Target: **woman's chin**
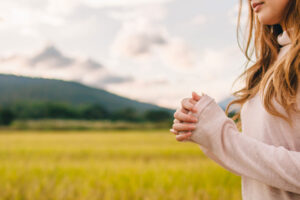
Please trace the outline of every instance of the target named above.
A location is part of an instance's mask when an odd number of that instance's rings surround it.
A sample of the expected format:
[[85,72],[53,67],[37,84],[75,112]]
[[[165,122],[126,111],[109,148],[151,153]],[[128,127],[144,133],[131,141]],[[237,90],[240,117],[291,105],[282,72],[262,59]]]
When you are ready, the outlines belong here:
[[267,14],[263,12],[259,12],[261,13],[257,13],[257,16],[260,23],[266,25],[272,25],[279,24],[280,22],[280,21],[277,16],[272,16]]

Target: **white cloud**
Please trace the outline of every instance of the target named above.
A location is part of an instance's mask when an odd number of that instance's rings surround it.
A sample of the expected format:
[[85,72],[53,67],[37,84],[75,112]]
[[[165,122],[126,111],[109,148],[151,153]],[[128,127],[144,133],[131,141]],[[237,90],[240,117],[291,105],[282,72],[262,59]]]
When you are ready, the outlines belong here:
[[[239,8],[239,4],[235,4],[229,11],[228,9],[227,15],[229,19],[230,23],[236,26],[237,26],[238,14]],[[247,24],[248,14],[249,10],[248,12],[248,7],[247,2],[244,2],[243,4],[242,11],[241,20],[240,22],[242,27],[245,27]]]
[[192,51],[191,47],[189,47],[183,39],[174,37],[169,39],[169,43],[163,50],[161,55],[163,56],[163,60],[170,66],[176,69],[185,68],[190,68],[195,67],[196,61],[196,54]]
[[10,1],[10,3],[5,3],[1,2],[0,5],[1,6],[0,11],[1,11],[0,15],[3,20],[4,24],[2,24],[2,27],[5,23],[5,25],[18,26],[27,26],[25,27],[36,25],[34,24],[41,23],[51,25],[62,25],[64,21],[63,17],[68,13],[63,12],[59,12],[59,8],[58,4],[55,10],[52,5],[49,2],[48,6],[33,7],[35,6],[28,4],[23,4],[19,2],[14,1]]
[[134,6],[146,4],[151,4],[164,3],[172,1],[173,0],[99,0],[77,0],[84,4],[86,4],[90,6],[99,7],[117,7],[121,6],[126,7]]
[[[156,104],[160,106],[166,107],[170,108],[175,109],[181,106],[181,99],[188,97],[192,97],[192,91],[196,91],[199,95],[203,92],[209,95],[213,98],[218,102],[229,96],[230,90],[231,85],[233,80],[229,78],[230,79],[218,79],[212,82],[205,82],[200,79],[195,79],[191,76],[183,76],[180,80],[182,81],[172,82],[165,80],[161,80],[161,82],[140,80],[136,80],[131,82],[126,82],[122,84],[116,85],[108,85],[107,89],[112,92],[117,94],[141,101]],[[201,76],[199,73],[199,77]]]
[[199,15],[197,15],[192,18],[190,22],[191,24],[192,25],[202,25],[206,23],[207,21],[207,17],[205,15],[201,14]]
[[211,94],[219,100],[223,97],[227,96],[237,88],[235,87],[231,88],[232,85],[235,79],[243,72],[244,68],[243,64],[245,60],[243,55],[237,45],[232,46],[228,46],[223,48],[218,49],[214,49],[210,48],[205,49],[201,55],[199,55],[199,59],[197,65],[197,70],[193,72],[193,79],[196,80],[199,76],[199,86],[207,92]]
[[161,27],[155,26],[151,24],[147,20],[143,19],[138,19],[138,20],[126,22],[123,25],[116,38],[112,47],[112,53],[116,53],[116,55],[121,56],[125,56],[134,58],[137,57],[142,57],[149,56],[154,46],[162,46],[166,44],[166,35],[165,30]]
[[89,59],[80,59],[69,57],[63,54],[53,46],[51,46],[44,49],[39,53],[29,58],[25,56],[20,56],[16,55],[8,58],[2,58],[0,61],[0,73],[20,75],[35,77],[49,78],[53,78],[66,80],[71,81],[77,81],[89,85],[96,87],[103,88],[110,84],[121,84],[121,83],[133,81],[133,78],[131,77],[120,76],[111,72],[103,66],[97,62],[93,60]]
[[138,19],[145,19],[153,21],[160,21],[164,19],[167,15],[167,11],[165,7],[160,4],[150,4],[152,5],[141,6],[137,6],[130,8],[125,7],[127,8],[122,7],[113,9],[108,11],[107,15],[113,19],[115,19],[121,21],[130,21]]
[[199,93],[203,92],[216,99],[217,102],[222,100],[227,97],[242,84],[238,82],[233,88],[231,88],[234,81],[243,71],[243,63],[244,61],[243,56],[238,47],[236,45],[217,49],[209,48],[204,49],[201,54],[197,55],[198,61],[196,67],[191,69],[185,68],[187,69],[181,71],[171,72],[167,75],[162,75],[157,79],[143,80],[141,79],[118,85],[109,85],[107,88],[115,93],[145,102],[154,103],[161,106],[172,108],[178,108],[182,99],[186,97],[191,97],[192,90]]
[[[24,1],[12,0],[10,1],[0,1],[0,27],[3,45],[2,54],[6,54],[10,51],[29,52],[46,41],[52,41],[68,52],[78,55],[89,55],[102,60],[100,64],[92,60],[61,54],[53,57],[49,56],[32,65],[32,58],[25,56],[17,56],[0,60],[0,72],[47,78],[55,78],[78,81],[89,85],[105,87],[122,95],[168,107],[177,107],[182,98],[190,95],[192,90],[206,92],[218,100],[227,95],[232,82],[239,73],[237,69],[242,65],[242,60],[238,55],[238,50],[230,47],[211,48],[217,44],[209,38],[209,46],[204,41],[204,46],[199,47],[200,52],[196,52],[189,44],[196,44],[215,29],[210,29],[207,16],[215,16],[215,12],[208,15],[198,14],[206,12],[200,9],[196,12],[196,6],[192,9],[190,5],[177,3],[166,6],[162,4],[172,0],[54,0],[28,0]],[[228,17],[232,23],[236,24],[237,7],[228,11]],[[205,30],[195,29],[189,28],[205,24]],[[114,44],[111,48],[111,54],[107,51],[114,38]],[[182,4],[186,5],[186,9],[182,9]],[[198,5],[212,4],[208,2]],[[132,79],[131,74],[136,77]],[[176,23],[179,18],[180,23]],[[223,23],[222,19],[218,22]]]
[[162,79],[158,80],[154,79],[152,80],[136,80],[132,82],[128,82],[117,86],[115,85],[109,85],[107,88],[108,90],[118,94],[124,96],[144,102],[151,103],[164,107],[173,108],[177,106],[178,100],[182,95],[182,91],[187,91],[181,89],[183,88],[179,86],[175,87],[171,84],[166,79]]
[[131,20],[123,22],[123,25],[116,38],[111,48],[111,52],[113,56],[117,59],[124,57],[132,59],[137,59],[149,61],[147,59],[161,58],[162,61],[172,68],[182,68],[191,67],[194,65],[195,61],[192,49],[186,44],[184,40],[175,36],[170,35],[164,26],[147,19],[140,18],[136,20]]
[[[0,30],[2,31],[18,33],[22,36],[29,37],[37,38],[41,40],[42,36],[39,28],[37,27],[40,25],[52,26],[57,27],[65,25],[65,18],[68,13],[64,9],[64,13],[59,11],[60,6],[56,5],[54,9],[50,1],[42,4],[32,0],[28,2],[16,1],[0,1],[0,16],[1,20],[0,25]],[[69,6],[65,6],[66,8]]]
[[243,55],[237,45],[233,45],[217,49],[209,48],[204,49],[202,53],[199,56],[197,66],[197,73],[201,74],[204,82],[205,81],[224,80],[229,77],[234,77],[238,74],[242,72],[242,67],[245,60]]

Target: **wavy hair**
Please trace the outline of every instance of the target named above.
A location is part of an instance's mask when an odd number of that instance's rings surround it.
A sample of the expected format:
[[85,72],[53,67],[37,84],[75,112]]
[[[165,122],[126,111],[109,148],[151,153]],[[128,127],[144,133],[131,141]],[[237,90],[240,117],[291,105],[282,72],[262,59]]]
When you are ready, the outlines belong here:
[[[300,79],[299,64],[300,60],[299,53],[300,45],[299,41],[300,37],[300,0],[290,0],[284,12],[283,20],[283,24],[291,40],[291,47],[287,53],[278,61],[276,61],[280,48],[276,38],[284,31],[280,24],[268,25],[261,24],[256,16],[255,16],[249,0],[248,0],[248,8],[249,12],[246,29],[247,36],[245,42],[245,48],[242,48],[239,39],[239,34],[241,30],[241,19],[243,3],[243,0],[240,0],[237,27],[237,36],[238,44],[247,59],[245,71],[235,80],[233,84],[238,80],[243,79],[245,86],[241,89],[232,93],[236,98],[228,104],[225,111],[228,116],[229,107],[234,104],[238,104],[242,106],[246,101],[255,96],[257,92],[261,91],[263,98],[263,104],[267,112],[273,115],[280,117],[288,122],[292,127],[291,112],[291,107],[294,112],[299,112],[296,105],[298,85]],[[271,101],[274,96],[287,113],[287,116],[281,113],[276,110],[272,101]],[[237,126],[241,129],[240,110],[233,116],[233,120],[238,120]],[[255,53],[256,61],[249,68],[248,66],[251,61],[252,54]]]

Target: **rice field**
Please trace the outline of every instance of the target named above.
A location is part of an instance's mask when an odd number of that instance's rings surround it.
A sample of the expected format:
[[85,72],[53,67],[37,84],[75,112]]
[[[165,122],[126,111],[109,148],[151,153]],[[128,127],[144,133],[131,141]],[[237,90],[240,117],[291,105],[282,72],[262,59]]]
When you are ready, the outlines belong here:
[[174,136],[166,130],[148,130],[144,131],[136,130],[74,131],[9,131],[1,130],[0,139],[0,200],[7,200],[116,200],[218,200],[241,200],[240,178],[219,166],[204,155],[198,145],[191,143],[181,143],[176,141]]

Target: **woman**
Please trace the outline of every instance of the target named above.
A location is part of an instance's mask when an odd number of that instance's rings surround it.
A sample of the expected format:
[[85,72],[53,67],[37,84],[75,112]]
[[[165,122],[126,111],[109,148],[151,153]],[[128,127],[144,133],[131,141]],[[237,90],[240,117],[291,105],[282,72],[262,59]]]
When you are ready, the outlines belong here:
[[[170,131],[175,134],[178,141],[190,141],[198,144],[206,155],[226,169],[242,177],[242,195],[244,200],[300,200],[300,75],[300,58],[299,54],[300,44],[300,0],[252,0],[247,2],[249,7],[248,41],[244,52],[249,64],[251,55],[249,55],[252,38],[256,59],[255,64],[248,68],[239,78],[245,78],[245,87],[233,93],[237,98],[228,105],[225,113],[217,104],[214,99],[205,94],[201,96],[193,92],[192,98],[184,98],[181,102],[183,106],[174,113],[174,123]],[[241,105],[241,110],[231,119],[227,117],[229,107],[236,103]],[[239,120],[242,125],[237,127],[233,119]],[[239,20],[241,15],[242,1],[240,0]]]

